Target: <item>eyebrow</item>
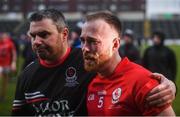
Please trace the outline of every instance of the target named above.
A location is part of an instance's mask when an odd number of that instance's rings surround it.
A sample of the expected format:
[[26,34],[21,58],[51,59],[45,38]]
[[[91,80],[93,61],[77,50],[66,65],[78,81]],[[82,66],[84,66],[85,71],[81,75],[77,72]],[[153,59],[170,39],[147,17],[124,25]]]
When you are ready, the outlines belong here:
[[28,32],[28,35],[33,37],[37,35],[39,36],[43,34],[43,33],[46,34],[52,34],[50,32],[43,30],[45,31],[41,31],[33,33],[32,32]]
[[[92,40],[99,40],[97,38],[89,36],[88,36],[85,38]],[[82,39],[84,39],[84,37],[82,36],[79,37]]]

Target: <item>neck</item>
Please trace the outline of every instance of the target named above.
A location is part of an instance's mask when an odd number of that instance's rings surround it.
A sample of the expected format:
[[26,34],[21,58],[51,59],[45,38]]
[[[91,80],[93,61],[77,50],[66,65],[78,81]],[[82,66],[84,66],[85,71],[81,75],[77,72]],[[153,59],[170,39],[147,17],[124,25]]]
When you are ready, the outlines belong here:
[[107,63],[100,67],[103,68],[99,70],[98,73],[100,76],[105,77],[110,75],[113,74],[114,71],[121,60],[121,58],[119,54],[120,53],[115,53],[117,54],[114,54],[112,58],[108,61],[107,62]]

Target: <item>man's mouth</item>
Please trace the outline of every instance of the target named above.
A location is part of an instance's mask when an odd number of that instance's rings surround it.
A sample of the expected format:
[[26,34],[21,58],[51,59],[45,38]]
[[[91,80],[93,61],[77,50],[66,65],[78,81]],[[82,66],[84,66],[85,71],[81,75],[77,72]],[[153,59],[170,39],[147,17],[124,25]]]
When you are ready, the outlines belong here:
[[41,49],[37,49],[36,52],[36,53],[41,54],[45,53],[46,51],[46,49],[42,48]]
[[84,59],[88,61],[94,61],[94,58],[92,57],[85,57]]
[[40,52],[44,52],[44,49],[37,49],[38,54]]
[[46,50],[46,48],[44,47],[38,47],[35,49],[39,52],[42,52]]

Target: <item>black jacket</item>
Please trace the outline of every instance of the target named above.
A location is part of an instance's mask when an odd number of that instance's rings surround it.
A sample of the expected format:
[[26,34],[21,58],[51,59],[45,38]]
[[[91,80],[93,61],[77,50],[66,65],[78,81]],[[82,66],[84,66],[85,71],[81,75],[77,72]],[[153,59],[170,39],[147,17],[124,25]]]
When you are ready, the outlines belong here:
[[131,44],[125,44],[121,46],[120,45],[119,52],[122,58],[127,57],[129,57],[127,58],[133,62],[140,64],[140,60],[141,62],[140,57],[140,53],[138,49],[135,45]]
[[155,45],[151,47],[150,47],[145,50],[144,56],[142,62],[144,66],[145,67],[151,71],[154,72],[162,73],[164,75],[169,79],[173,81],[175,81],[176,75],[176,58],[174,52],[167,47],[163,45],[155,46]]

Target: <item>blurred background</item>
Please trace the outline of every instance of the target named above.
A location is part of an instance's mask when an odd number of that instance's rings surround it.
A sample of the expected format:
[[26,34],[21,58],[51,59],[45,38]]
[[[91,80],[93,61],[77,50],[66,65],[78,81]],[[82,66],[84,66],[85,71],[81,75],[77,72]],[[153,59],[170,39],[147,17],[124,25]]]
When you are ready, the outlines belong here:
[[[31,51],[27,49],[29,44],[27,40],[28,40],[26,35],[29,25],[27,21],[28,16],[34,11],[49,8],[55,8],[61,10],[64,14],[66,18],[71,32],[75,31],[77,33],[77,27],[81,28],[83,21],[84,16],[88,13],[101,10],[109,10],[119,17],[122,22],[123,26],[123,33],[129,28],[133,33],[133,38],[135,38],[134,42],[140,52],[140,57],[144,56],[144,50],[148,47],[152,45],[152,32],[159,30],[166,35],[165,44],[170,49],[175,53],[177,69],[176,68],[177,73],[175,81],[179,89],[180,87],[180,53],[177,51],[180,51],[180,0],[0,0],[0,33],[6,33],[10,37],[14,44],[16,48],[17,54],[17,67],[16,72],[11,73],[8,82],[5,99],[0,101],[0,115],[10,115],[11,108],[18,74],[22,71],[25,65],[24,62],[31,58],[31,60],[33,55],[26,54]],[[180,95],[178,92],[176,98],[173,104],[173,107],[177,115],[180,115]],[[73,37],[70,32],[70,37],[69,41],[72,46],[74,42]],[[2,78],[0,78],[0,87],[2,87]]]

